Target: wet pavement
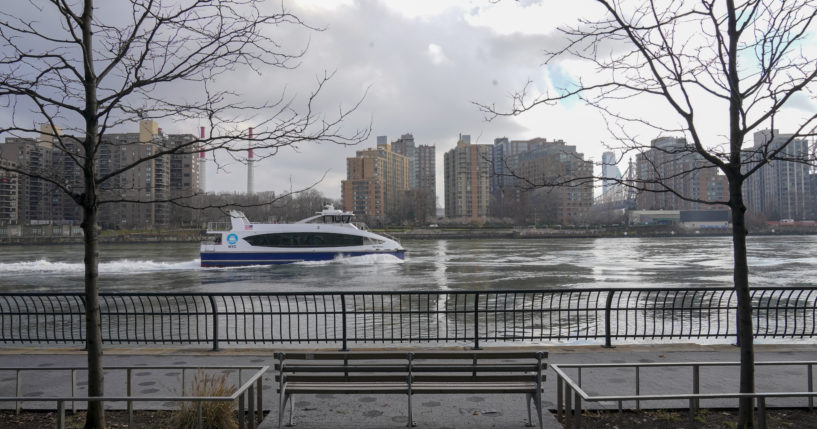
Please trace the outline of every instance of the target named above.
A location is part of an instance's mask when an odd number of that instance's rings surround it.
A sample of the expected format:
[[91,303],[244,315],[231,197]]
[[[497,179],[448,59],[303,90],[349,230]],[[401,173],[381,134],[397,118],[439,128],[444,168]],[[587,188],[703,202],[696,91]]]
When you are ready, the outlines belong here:
[[[106,348],[105,367],[124,366],[145,367],[133,370],[133,393],[140,396],[163,397],[178,396],[181,392],[182,380],[188,386],[197,372],[193,369],[181,370],[182,366],[273,366],[272,349],[230,349],[214,352],[197,348]],[[501,394],[489,395],[464,394],[460,395],[419,395],[414,397],[414,420],[418,428],[465,428],[472,429],[526,427],[527,415],[524,395]],[[333,428],[342,427],[373,428],[404,427],[407,423],[407,400],[405,395],[339,394],[297,395],[294,399],[297,428]],[[613,363],[719,362],[739,360],[738,348],[730,345],[654,344],[620,346],[610,349],[594,346],[551,346],[535,347],[549,352],[548,362],[552,364]],[[79,350],[62,348],[5,348],[0,348],[0,367],[49,368],[85,365],[86,356]],[[635,394],[634,369],[585,369],[582,373],[582,385],[590,394],[605,395]],[[642,368],[640,375],[641,394],[676,393],[691,392],[691,369],[687,367]],[[756,367],[757,391],[805,391],[808,387],[806,366],[782,366],[778,367]],[[23,373],[23,395],[31,397],[70,396],[71,374],[63,369]],[[790,345],[756,345],[756,361],[817,361],[817,346],[809,344]],[[737,367],[701,368],[701,393],[737,391]],[[271,369],[263,376],[263,405],[270,412],[260,428],[277,428],[277,399]],[[125,370],[106,370],[106,395],[125,395]],[[14,371],[0,370],[0,396],[15,396],[16,375]],[[555,374],[549,369],[542,405],[547,409],[554,409],[556,402]],[[806,399],[780,399],[768,402],[768,406],[806,406]],[[139,404],[139,408],[170,409],[176,405],[171,401],[153,401]],[[664,403],[641,402],[641,408],[669,407],[686,408],[686,401]],[[211,372],[226,375],[228,383],[237,385],[239,375],[236,369],[218,369]],[[77,395],[84,395],[87,390],[84,370],[77,373]],[[23,408],[54,409],[54,401],[25,403]],[[583,407],[617,409],[618,403],[584,403]],[[551,413],[545,413],[545,428],[561,428]],[[703,401],[701,406],[729,406],[729,402]],[[240,372],[243,381],[254,371],[247,369]],[[125,403],[109,403],[107,407],[123,409]],[[1,408],[13,408],[13,403],[0,403]],[[625,403],[623,408],[635,408],[635,403]],[[290,416],[287,410],[285,424]]]

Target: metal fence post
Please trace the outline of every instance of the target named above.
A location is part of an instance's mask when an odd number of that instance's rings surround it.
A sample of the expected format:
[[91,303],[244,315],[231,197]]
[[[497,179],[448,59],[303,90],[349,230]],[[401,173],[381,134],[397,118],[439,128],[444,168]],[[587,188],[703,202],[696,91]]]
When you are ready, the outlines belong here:
[[214,295],[208,295],[212,310],[213,317],[212,322],[213,347],[212,351],[219,351],[219,335],[218,314],[218,310]]
[[263,387],[263,376],[257,378],[256,385],[256,392],[257,398],[256,396],[257,412],[256,420],[259,424],[263,419],[263,393],[262,395]]
[[243,391],[238,397],[238,417],[239,429],[245,429],[245,394]]
[[478,312],[479,300],[479,292],[475,292],[474,303],[473,315],[474,321],[474,341],[475,341],[474,345],[473,350],[480,350],[479,339],[479,316]]
[[[697,395],[700,393],[700,366],[696,364],[697,365],[693,365],[693,393]],[[697,412],[700,406],[699,398],[691,399],[692,408],[691,411]]]
[[[807,369],[808,367],[807,374],[808,379],[807,381],[808,393],[814,393],[813,378],[813,365],[808,363]],[[813,410],[814,397],[810,395],[808,398],[808,406],[809,412]]]
[[[16,369],[16,397],[22,397],[22,373],[21,369]],[[15,415],[19,415],[21,411],[21,406],[22,402],[17,401],[15,405]]]
[[558,373],[556,382],[557,392],[556,415],[557,421],[564,421],[563,418],[564,414],[563,385],[564,382],[562,376]]
[[341,351],[348,351],[347,344],[347,322],[346,301],[346,297],[344,293],[340,295],[341,300],[342,322],[342,346]]
[[256,425],[255,424],[255,390],[254,392],[255,384],[251,383],[246,393],[247,395],[248,411],[247,409],[248,421],[248,429],[255,429]]
[[608,291],[608,293],[605,305],[605,341],[604,348],[613,348],[611,341],[611,310],[614,291]]
[[64,401],[57,401],[58,411],[57,409],[56,428],[59,429],[65,429],[65,405]]
[[[128,398],[132,398],[132,368],[128,368],[126,371],[126,393]],[[133,427],[133,401],[129,399],[127,402],[128,425],[129,429]]]

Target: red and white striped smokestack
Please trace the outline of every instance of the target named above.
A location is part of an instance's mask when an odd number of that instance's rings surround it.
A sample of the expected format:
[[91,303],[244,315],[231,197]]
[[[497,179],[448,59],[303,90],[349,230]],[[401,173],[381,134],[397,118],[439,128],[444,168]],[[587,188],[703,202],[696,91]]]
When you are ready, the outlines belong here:
[[[247,195],[254,195],[254,157],[252,144],[250,141],[250,146],[248,150],[247,171]],[[253,138],[253,128],[250,126],[248,135],[250,140],[254,139]]]

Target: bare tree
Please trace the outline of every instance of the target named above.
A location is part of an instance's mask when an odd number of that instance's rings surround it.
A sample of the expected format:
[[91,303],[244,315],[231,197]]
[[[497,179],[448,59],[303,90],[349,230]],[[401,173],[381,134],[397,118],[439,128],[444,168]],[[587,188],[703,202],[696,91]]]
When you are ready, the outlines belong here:
[[[491,105],[479,105],[488,116],[520,114],[540,106],[552,105],[569,98],[579,98],[600,111],[621,152],[640,154],[646,169],[664,174],[654,174],[647,179],[626,183],[642,191],[671,194],[683,200],[727,206],[731,212],[734,266],[733,279],[738,303],[737,340],[740,347],[740,392],[749,393],[755,391],[753,337],[746,245],[747,230],[744,183],[760,170],[779,163],[813,163],[809,151],[793,150],[806,137],[814,135],[817,116],[812,108],[798,111],[796,106],[813,99],[817,74],[817,53],[812,49],[817,5],[811,1],[766,2],[758,0],[680,2],[597,0],[604,17],[580,21],[575,27],[559,29],[567,42],[562,48],[546,53],[546,67],[589,66],[578,82],[560,90],[534,94],[530,85],[513,96],[513,104],[507,111]],[[663,150],[675,156],[690,154],[703,161],[686,170],[667,173],[649,157],[651,148],[639,141],[643,133],[683,137],[687,143]],[[727,188],[723,199],[697,197],[673,186],[673,178],[715,168],[726,178]],[[752,399],[740,398],[738,427],[752,427]],[[775,128],[782,123],[790,133],[777,135]],[[766,135],[747,146],[747,138]]]
[[[283,93],[272,101],[250,104],[237,88],[243,83],[239,72],[264,72],[295,67],[306,48],[287,49],[280,40],[287,30],[316,30],[282,7],[258,0],[116,0],[101,2],[90,0],[34,0],[5,5],[0,13],[0,99],[9,113],[0,118],[0,135],[23,136],[40,131],[77,171],[76,181],[59,168],[45,171],[4,163],[0,169],[47,182],[69,196],[81,209],[81,226],[84,233],[86,332],[88,363],[88,396],[103,397],[103,373],[98,292],[98,252],[97,225],[100,205],[122,202],[146,202],[102,191],[119,177],[147,162],[167,156],[201,151],[234,153],[254,146],[261,157],[274,155],[280,148],[313,142],[354,144],[367,138],[368,129],[344,131],[341,124],[358,105],[338,108],[332,116],[319,115],[315,110],[317,96],[331,75],[318,76],[315,87],[303,100]],[[207,123],[207,136],[172,145],[156,145],[114,169],[102,168],[101,153],[117,143],[104,139],[115,127],[143,120],[179,121],[194,117]],[[89,406],[85,428],[105,428],[105,418],[101,402],[93,401]],[[248,124],[256,129],[253,139],[247,132]],[[170,99],[169,93],[185,94]]]

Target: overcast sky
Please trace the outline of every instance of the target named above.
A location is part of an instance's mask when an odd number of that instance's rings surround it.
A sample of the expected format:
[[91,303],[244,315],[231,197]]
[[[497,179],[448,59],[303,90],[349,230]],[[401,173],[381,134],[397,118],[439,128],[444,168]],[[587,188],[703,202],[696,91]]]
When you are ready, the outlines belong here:
[[[603,17],[603,9],[592,0],[557,2],[541,0],[285,0],[266,3],[270,7],[281,6],[321,32],[295,26],[281,26],[273,36],[286,50],[297,51],[308,46],[308,50],[295,70],[260,68],[223,74],[217,83],[228,87],[254,105],[280,98],[282,94],[303,102],[314,88],[318,78],[327,73],[335,74],[314,104],[316,111],[331,115],[366,98],[345,124],[348,133],[371,126],[371,138],[357,146],[305,144],[295,148],[287,148],[255,165],[255,191],[284,191],[301,189],[321,181],[316,187],[329,198],[340,198],[340,183],[346,176],[346,158],[355,156],[355,151],[375,146],[376,136],[385,135],[391,142],[405,133],[413,133],[417,144],[436,145],[438,203],[442,203],[443,154],[456,145],[459,134],[471,134],[471,143],[492,144],[495,138],[528,139],[537,137],[562,140],[577,147],[587,158],[599,163],[606,144],[614,146],[601,113],[576,100],[539,108],[518,117],[486,120],[473,102],[508,107],[511,95],[529,83],[534,95],[562,88],[581,79],[592,79],[595,74],[604,75],[590,65],[565,58],[543,67],[544,51],[565,43],[556,28],[576,25],[578,18],[593,20]],[[243,163],[216,152],[207,165],[207,192],[246,192],[247,169]],[[710,142],[724,141],[727,107],[709,98],[696,108],[697,130]],[[793,98],[791,112],[775,123],[782,132],[790,131],[794,124],[785,118],[799,118],[817,111],[813,93]],[[47,30],[55,18],[28,2],[12,2],[4,12],[24,20],[39,20]],[[666,113],[667,104],[627,99],[634,111],[648,113],[650,122],[666,119],[670,126],[679,127],[677,117]],[[159,122],[165,133],[197,133],[202,123],[191,120]],[[187,86],[175,82],[162,88],[162,97],[182,100],[190,93]],[[121,10],[107,0],[98,7],[105,23],[121,18]],[[817,57],[817,39],[813,34],[801,47],[808,57]],[[652,130],[635,136],[645,144],[659,136]],[[0,121],[12,114],[9,109],[0,110]],[[119,129],[112,132],[136,132],[136,124],[130,129]],[[695,30],[678,40],[696,37]],[[39,122],[43,119],[31,116],[30,121]]]
[[[309,49],[296,72],[271,72],[241,83],[243,91],[254,94],[269,92],[269,98],[277,97],[285,83],[288,92],[305,94],[324,71],[335,72],[334,76],[319,102],[319,107],[329,112],[351,104],[366,93],[364,102],[347,125],[349,129],[371,123],[372,135],[368,141],[358,146],[304,145],[295,150],[284,150],[277,155],[256,164],[256,190],[288,190],[310,185],[326,175],[317,188],[330,198],[340,198],[340,183],[346,176],[346,158],[354,156],[356,150],[375,146],[376,136],[387,135],[392,142],[404,133],[413,133],[417,144],[436,145],[438,198],[442,202],[442,155],[456,145],[459,133],[470,134],[472,143],[492,144],[496,137],[562,139],[577,146],[588,157],[599,160],[603,150],[599,134],[591,129],[604,126],[598,114],[580,105],[554,110],[533,112],[520,118],[502,119],[487,122],[472,102],[507,104],[509,94],[521,88],[529,79],[538,87],[553,85],[548,75],[555,72],[541,67],[543,50],[554,43],[555,26],[576,22],[576,12],[594,8],[591,2],[577,1],[554,8],[534,1],[508,2],[429,0],[384,1],[378,0],[298,0],[286,2],[287,7],[310,25],[324,27],[324,31],[286,35],[294,47],[308,39]],[[208,165],[207,191],[244,191],[246,187],[246,168],[237,162],[217,171],[212,164]]]

